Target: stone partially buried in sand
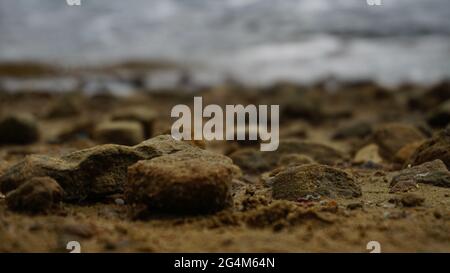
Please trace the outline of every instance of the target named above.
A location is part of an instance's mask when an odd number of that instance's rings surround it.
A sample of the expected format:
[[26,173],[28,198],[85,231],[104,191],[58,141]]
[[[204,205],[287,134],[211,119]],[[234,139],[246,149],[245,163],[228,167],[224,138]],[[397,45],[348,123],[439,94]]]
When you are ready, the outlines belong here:
[[0,144],[29,144],[35,142],[39,139],[39,132],[38,125],[36,121],[32,115],[23,113],[21,114],[7,115],[0,119]]
[[108,121],[100,124],[95,128],[94,135],[94,139],[100,143],[109,144],[117,144],[126,145],[130,146],[138,144],[144,140],[144,132],[142,127],[140,123],[135,121]]
[[192,214],[210,213],[218,211],[228,207],[231,203],[231,199],[230,188],[232,179],[237,169],[227,157],[206,152],[199,155],[194,155],[187,153],[163,156],[150,160],[141,161],[130,167],[128,171],[128,178],[125,191],[128,202],[136,204],[143,204],[148,212],[165,212],[179,214],[187,213]]
[[375,130],[372,136],[372,141],[377,144],[380,148],[380,153],[382,157],[390,161],[394,160],[396,153],[404,146],[410,143],[419,141],[424,140],[424,135],[416,128],[412,126],[404,124],[396,123],[389,123],[391,124],[386,124],[379,127]]
[[62,200],[64,192],[58,183],[53,179],[49,177],[36,177],[23,184],[15,190],[10,192],[6,197],[6,203],[9,209],[16,211],[20,211],[34,213],[46,212],[56,205]]
[[418,183],[426,184],[443,187],[450,187],[450,173],[447,169],[444,163],[440,160],[436,160],[429,162],[416,166],[399,171],[392,179],[390,183],[390,193],[401,192],[405,192],[419,188],[418,187]]
[[181,141],[177,141],[168,135],[164,135],[153,138],[133,147],[109,144],[94,147],[67,154],[59,158],[36,155],[27,156],[24,160],[11,167],[0,176],[0,190],[4,193],[8,193],[34,177],[49,176],[56,180],[65,191],[64,201],[81,201],[85,199],[92,199],[96,200],[104,198],[108,195],[123,192],[123,186],[127,177],[127,167],[133,164],[140,160],[149,159],[166,154],[186,151],[192,154],[199,154],[202,150]]
[[414,153],[411,157],[408,163],[414,165],[418,165],[426,162],[431,161],[438,159],[442,160],[449,169],[450,167],[450,127],[447,127],[446,129],[438,133],[430,139],[429,139],[416,149]]
[[342,170],[324,165],[314,164],[297,166],[286,169],[274,176],[272,182],[271,180],[272,188],[273,198],[295,201],[308,196],[338,198],[336,197],[351,198],[361,196],[361,189],[355,182],[353,176]]

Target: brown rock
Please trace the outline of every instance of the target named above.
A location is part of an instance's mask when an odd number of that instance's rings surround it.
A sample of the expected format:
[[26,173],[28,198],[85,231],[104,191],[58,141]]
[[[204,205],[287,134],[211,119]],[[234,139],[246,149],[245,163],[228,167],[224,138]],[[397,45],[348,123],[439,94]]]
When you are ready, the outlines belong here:
[[332,137],[333,139],[338,140],[352,138],[363,138],[371,134],[372,130],[372,126],[368,122],[360,121],[362,122],[358,122],[354,123],[338,128]]
[[424,163],[424,164],[410,168],[405,169],[397,173],[392,179],[390,183],[390,192],[404,192],[412,190],[417,188],[419,183],[435,185],[435,186],[450,187],[450,174],[447,169],[444,163],[440,160],[435,160],[433,161]]
[[23,113],[23,114],[8,115],[0,119],[0,144],[29,144],[35,142],[39,139],[39,132],[38,125],[34,117],[28,114]]
[[117,144],[126,145],[130,146],[138,144],[144,140],[144,134],[142,126],[138,122],[130,121],[114,121],[112,122],[106,122],[99,124],[96,128],[94,132],[94,139],[100,143],[109,144]]
[[437,127],[444,127],[450,124],[450,100],[447,101],[440,105],[435,109],[430,112],[427,116],[427,121],[430,126]]
[[253,173],[260,173],[272,170],[278,166],[280,161],[281,157],[288,155],[297,154],[298,156],[307,157],[318,163],[332,165],[346,158],[343,153],[329,146],[323,144],[293,139],[279,141],[280,143],[278,149],[272,152],[262,152],[256,149],[241,149],[231,154],[230,156],[236,164],[244,170]]
[[416,141],[418,142],[414,142],[407,144],[400,149],[396,154],[394,160],[396,162],[403,164],[408,161],[415,152],[419,146],[420,147],[423,143],[425,141]]
[[136,204],[145,204],[147,212],[156,211],[174,213],[190,213],[197,214],[215,212],[223,209],[231,204],[231,196],[230,192],[232,179],[237,169],[232,163],[230,159],[224,156],[204,151],[200,153],[183,152],[159,157],[151,160],[141,161],[130,167],[128,171],[128,180],[126,184],[126,197],[128,202]]
[[403,194],[400,199],[400,202],[406,207],[414,207],[422,205],[422,204],[425,200],[423,197],[413,193],[406,193],[408,194]]
[[399,150],[406,145],[410,143],[419,141],[424,140],[424,136],[419,130],[414,127],[408,125],[395,123],[392,123],[381,126],[375,130],[372,136],[372,140],[380,147],[380,152],[382,157],[388,160],[392,161]]
[[47,211],[62,200],[64,191],[56,181],[49,177],[36,177],[23,184],[15,190],[10,192],[6,197],[6,203],[9,209],[17,211],[22,211],[34,213],[45,212]]
[[309,164],[316,163],[312,158],[306,155],[294,153],[290,154],[285,154],[281,155],[279,160],[278,163],[279,166],[292,166]]
[[353,160],[356,164],[371,162],[376,164],[380,164],[384,162],[380,155],[378,146],[375,144],[369,144],[358,151],[355,156]]
[[446,164],[447,168],[450,168],[450,128],[447,129],[438,133],[430,139],[426,141],[420,146],[416,150],[408,162],[413,165],[418,165],[426,162],[431,161],[438,159],[442,160]]
[[147,139],[152,137],[154,124],[157,117],[157,114],[153,111],[147,108],[139,107],[135,108],[124,109],[117,112],[112,115],[112,120],[117,121],[135,121],[140,123],[143,129],[145,138]]
[[292,167],[278,173],[271,182],[272,186],[273,197],[276,199],[282,199],[294,201],[304,198],[309,195],[319,197],[324,196],[332,198],[341,197],[349,198],[361,196],[361,189],[355,182],[354,178],[346,172],[338,169],[323,165],[313,164],[305,165]]
[[123,185],[126,180],[128,167],[140,160],[149,159],[166,154],[184,151],[190,151],[193,153],[204,150],[192,146],[184,142],[174,140],[170,135],[165,135],[153,138],[133,147],[109,144],[110,145],[102,145],[68,154],[59,158],[44,156],[32,155],[8,169],[4,174],[0,176],[0,190],[5,193],[15,189],[27,181],[34,177],[43,176],[47,176],[51,177],[57,181],[65,191],[65,201],[80,201],[87,198],[94,199],[99,199],[111,194],[123,192]]
[[80,99],[72,94],[68,94],[70,95],[64,95],[56,101],[50,106],[46,116],[48,118],[63,118],[75,116],[79,115],[82,112],[81,103]]

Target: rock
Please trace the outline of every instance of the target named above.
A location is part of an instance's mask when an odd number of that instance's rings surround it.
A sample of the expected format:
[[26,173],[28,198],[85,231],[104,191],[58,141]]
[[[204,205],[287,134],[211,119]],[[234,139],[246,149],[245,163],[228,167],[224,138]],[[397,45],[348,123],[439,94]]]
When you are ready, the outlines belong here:
[[134,204],[141,204],[145,205],[145,211],[156,211],[180,214],[188,213],[191,214],[198,214],[215,212],[223,209],[231,205],[231,182],[237,168],[233,165],[231,160],[224,156],[204,151],[201,153],[182,153],[167,155],[149,160],[141,161],[129,167],[125,193],[128,202]]
[[432,109],[436,107],[444,101],[450,100],[450,81],[444,81],[431,87],[427,92],[411,97],[409,101],[409,107],[412,109],[428,110]]
[[46,115],[47,118],[63,118],[75,116],[79,115],[82,112],[81,103],[77,98],[72,95],[64,95],[50,106]]
[[272,186],[273,198],[294,201],[304,198],[309,195],[314,196],[324,196],[332,198],[342,197],[347,198],[357,197],[361,196],[361,189],[355,182],[354,178],[346,172],[332,167],[316,164],[311,164],[309,165],[305,165],[292,167],[280,172],[272,178]]
[[435,186],[450,187],[450,173],[447,169],[444,163],[440,160],[436,160],[402,170],[395,175],[392,179],[390,183],[390,193],[399,192],[406,192],[417,188],[419,183],[435,185]]
[[344,126],[340,128],[338,128],[332,137],[333,139],[338,140],[346,139],[351,138],[363,138],[371,134],[372,132],[372,126],[367,122],[362,121],[360,122],[359,122]]
[[408,164],[417,165],[430,161],[438,159],[442,160],[449,169],[450,167],[450,126],[447,129],[438,133],[430,139],[426,141],[420,146],[418,147],[408,162]]
[[[324,144],[308,141],[304,141],[293,139],[289,140],[281,140],[279,146],[277,150],[273,152],[275,154],[276,162],[278,161],[280,156],[284,154],[293,154],[291,153],[302,154],[308,156],[320,164],[331,165],[335,164],[347,158],[345,156],[341,151]],[[271,153],[264,153],[268,156]]]
[[400,201],[404,207],[414,207],[422,205],[422,204],[425,200],[424,198],[416,194],[412,193],[406,193],[408,194],[404,194],[400,197]]
[[170,135],[162,135],[143,142],[133,147],[110,144],[97,146],[92,148],[82,150],[65,155],[59,158],[35,155],[28,156],[22,161],[8,169],[4,174],[0,176],[0,189],[4,194],[15,189],[27,181],[34,177],[47,176],[51,177],[57,181],[65,191],[64,201],[81,201],[85,199],[101,199],[108,195],[123,192],[123,186],[127,177],[127,168],[133,164],[140,160],[149,159],[166,154],[188,151],[192,154],[204,151],[184,142],[174,140]]
[[269,171],[279,166],[279,164],[281,157],[288,155],[296,154],[303,157],[302,161],[305,157],[305,156],[321,164],[333,165],[346,158],[343,153],[333,148],[323,144],[306,141],[303,141],[295,139],[290,139],[286,140],[281,140],[278,149],[272,152],[262,152],[256,149],[241,149],[231,154],[230,156],[236,164],[244,170],[253,173],[260,173]]
[[430,126],[437,127],[444,127],[450,124],[450,100],[448,100],[430,112],[427,116],[427,121]]
[[16,114],[3,117],[0,121],[0,144],[29,144],[35,142],[39,139],[39,132],[37,123],[33,116],[26,114]]
[[312,158],[306,155],[294,153],[290,154],[285,154],[281,155],[278,162],[278,166],[292,166],[309,164],[316,163]]
[[269,170],[273,168],[275,164],[269,160],[267,158],[264,153],[259,150],[251,148],[244,148],[238,150],[230,155],[230,157],[236,165],[246,172],[251,173],[261,173]]
[[319,98],[309,94],[296,92],[287,96],[282,103],[281,101],[281,106],[282,116],[293,118],[301,118],[306,120],[312,123],[319,123],[324,119],[324,115],[321,103]]
[[113,114],[112,120],[117,121],[135,121],[140,123],[143,129],[145,138],[147,139],[152,137],[153,132],[153,128],[157,115],[155,112],[147,108],[142,107],[133,108],[125,109],[119,111]]
[[362,209],[364,207],[363,204],[363,203],[358,202],[356,203],[351,203],[347,205],[347,209],[352,210],[358,209]]
[[16,211],[21,211],[35,213],[46,212],[62,200],[64,191],[56,181],[49,177],[35,177],[9,193],[6,197],[6,203],[9,209]]
[[424,140],[424,136],[419,130],[414,127],[408,125],[395,123],[389,123],[381,126],[375,130],[372,136],[372,141],[379,146],[380,150],[380,155],[384,158],[390,161],[394,160],[395,155],[401,148],[410,143],[419,141]]
[[370,162],[377,164],[382,164],[383,160],[379,154],[379,149],[377,145],[375,144],[370,144],[360,149],[356,154],[353,160],[355,163],[360,164]]
[[403,164],[408,161],[415,152],[419,146],[420,147],[423,143],[425,141],[416,141],[418,142],[414,142],[407,144],[404,146],[395,154],[394,161],[398,163]]
[[108,144],[106,143],[115,144],[127,145],[129,146],[138,144],[144,140],[144,134],[142,126],[138,122],[130,121],[114,121],[112,122],[103,122],[97,126],[94,132],[94,139],[101,143]]

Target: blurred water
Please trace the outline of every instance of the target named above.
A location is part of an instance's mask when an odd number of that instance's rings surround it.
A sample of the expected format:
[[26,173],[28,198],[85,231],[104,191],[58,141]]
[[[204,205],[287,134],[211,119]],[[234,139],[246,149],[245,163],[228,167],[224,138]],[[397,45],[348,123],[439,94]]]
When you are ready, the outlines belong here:
[[224,77],[231,77],[253,84],[263,84],[285,79],[303,81],[317,80],[329,76],[348,79],[372,78],[387,83],[398,83],[404,81],[426,83],[450,76],[450,0],[383,0],[383,5],[379,7],[368,6],[365,0],[82,0],[82,7],[68,7],[65,0],[0,0],[0,60],[33,60],[53,61],[68,64],[95,64],[132,58],[163,59],[193,65],[197,68],[197,76],[207,80],[219,80]]

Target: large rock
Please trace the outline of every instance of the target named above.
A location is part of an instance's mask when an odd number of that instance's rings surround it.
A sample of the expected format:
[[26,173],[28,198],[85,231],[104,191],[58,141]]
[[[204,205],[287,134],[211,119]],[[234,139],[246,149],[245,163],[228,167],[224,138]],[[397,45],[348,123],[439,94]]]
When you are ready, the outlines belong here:
[[362,196],[360,187],[356,184],[354,179],[351,175],[344,171],[339,169],[323,165],[315,164],[311,164],[309,165],[304,165],[288,168],[280,172],[273,177],[271,182],[273,195],[273,198],[295,201],[308,196],[338,198],[336,197],[350,198]]
[[395,123],[389,123],[391,124],[386,124],[379,127],[375,130],[372,136],[372,141],[377,144],[380,148],[380,153],[382,157],[386,159],[391,161],[395,159],[395,155],[401,148],[410,143],[420,141],[425,139],[424,135],[415,127],[403,124]]
[[450,172],[448,172],[446,165],[440,160],[439,159],[409,168],[407,168],[396,173],[394,175],[390,183],[390,193],[401,192],[405,192],[416,189],[418,187],[418,183],[428,184],[437,186],[446,187],[450,187]]
[[195,214],[215,212],[227,207],[231,204],[231,196],[230,191],[232,179],[237,170],[230,159],[224,156],[204,151],[200,152],[191,150],[163,156],[149,160],[141,161],[129,167],[125,193],[129,203],[139,204],[144,205],[146,211],[154,211],[174,213],[191,213]]
[[123,191],[123,186],[127,177],[127,168],[138,161],[145,159],[149,159],[163,155],[183,151],[189,151],[199,153],[204,151],[181,141],[177,141],[168,135],[164,135],[153,138],[133,147],[110,144],[97,146],[92,148],[82,150],[68,154],[59,158],[35,155],[29,156],[22,161],[8,169],[4,174],[0,176],[0,189],[4,194],[15,189],[27,181],[34,177],[48,176],[54,179],[61,185],[65,192],[65,201],[80,201],[87,198],[92,199],[102,198],[110,194],[119,193]]
[[37,123],[33,116],[24,113],[22,114],[8,115],[0,119],[0,144],[29,144],[34,142],[39,139],[39,131]]
[[6,203],[9,209],[16,211],[20,211],[34,213],[46,212],[61,201],[64,193],[64,191],[56,181],[48,177],[36,177],[25,183],[10,193],[6,197]]
[[414,153],[409,160],[408,164],[417,165],[430,161],[438,159],[442,160],[449,169],[450,167],[450,126],[447,129],[438,133],[430,139],[424,142],[421,146],[416,149]]

